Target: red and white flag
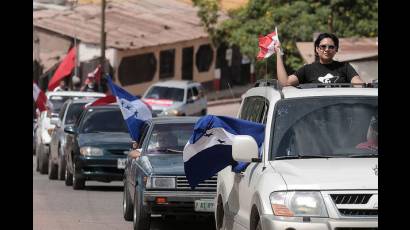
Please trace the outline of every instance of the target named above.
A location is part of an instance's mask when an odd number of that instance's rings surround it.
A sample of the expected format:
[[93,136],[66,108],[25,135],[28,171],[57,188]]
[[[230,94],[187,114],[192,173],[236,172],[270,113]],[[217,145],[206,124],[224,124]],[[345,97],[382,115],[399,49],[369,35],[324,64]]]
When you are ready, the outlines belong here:
[[259,52],[257,56],[257,59],[260,60],[267,58],[273,54],[275,53],[275,48],[274,50],[275,44],[280,43],[278,36],[277,29],[275,26],[275,31],[265,36],[259,36]]
[[36,103],[37,107],[40,111],[41,112],[47,110],[47,98],[44,92],[39,88],[37,84],[33,81],[33,98]]
[[108,95],[104,97],[98,99],[93,102],[91,102],[85,105],[84,107],[86,108],[90,106],[96,106],[107,105],[112,103],[116,103],[116,97],[112,95]]
[[48,91],[52,91],[58,86],[60,81],[64,78],[70,75],[70,74],[75,67],[76,59],[76,51],[75,47],[74,47],[69,50],[69,51],[65,57],[61,62],[50,81],[48,85]]

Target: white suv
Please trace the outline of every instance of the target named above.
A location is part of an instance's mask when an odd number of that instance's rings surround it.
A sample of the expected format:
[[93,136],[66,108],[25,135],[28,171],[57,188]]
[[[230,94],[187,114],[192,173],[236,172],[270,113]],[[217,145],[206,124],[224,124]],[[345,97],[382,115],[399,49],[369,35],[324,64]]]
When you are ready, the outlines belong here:
[[184,116],[207,115],[207,100],[204,94],[204,89],[200,83],[186,80],[169,80],[156,83],[150,86],[143,95],[143,100],[152,107],[152,116]]
[[378,150],[377,146],[378,130],[378,89],[371,85],[359,88],[346,84],[331,84],[321,88],[319,84],[279,88],[276,81],[262,81],[245,93],[238,116],[239,118],[266,124],[264,142],[259,151],[254,139],[249,136],[236,136],[233,141],[232,150],[233,158],[238,161],[251,163],[240,173],[233,173],[230,166],[218,173],[215,217],[217,229],[254,229],[292,230],[311,229],[315,230],[378,229]]

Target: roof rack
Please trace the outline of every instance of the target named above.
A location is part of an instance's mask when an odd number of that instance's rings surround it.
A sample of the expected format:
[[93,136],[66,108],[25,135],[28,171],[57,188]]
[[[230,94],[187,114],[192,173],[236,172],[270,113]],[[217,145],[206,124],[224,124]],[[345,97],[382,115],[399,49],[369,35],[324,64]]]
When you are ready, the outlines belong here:
[[295,87],[302,89],[315,88],[355,88],[353,87],[362,88],[378,88],[378,82],[374,82],[370,83],[313,83],[301,84]]

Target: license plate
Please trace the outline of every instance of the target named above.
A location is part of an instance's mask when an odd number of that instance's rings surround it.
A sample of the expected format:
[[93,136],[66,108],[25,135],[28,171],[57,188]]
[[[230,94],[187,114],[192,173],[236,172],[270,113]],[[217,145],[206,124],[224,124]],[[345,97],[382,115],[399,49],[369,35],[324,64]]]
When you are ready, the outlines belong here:
[[117,159],[117,168],[120,169],[124,169],[126,164],[126,158],[119,158],[121,159]]
[[214,212],[214,200],[212,199],[203,199],[201,200],[195,200],[195,211],[200,212]]

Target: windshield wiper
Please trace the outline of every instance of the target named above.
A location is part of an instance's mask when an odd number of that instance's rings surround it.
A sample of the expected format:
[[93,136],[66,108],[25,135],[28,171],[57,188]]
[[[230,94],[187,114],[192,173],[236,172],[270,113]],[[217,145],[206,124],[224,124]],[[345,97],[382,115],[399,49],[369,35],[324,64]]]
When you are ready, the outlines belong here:
[[367,158],[378,157],[378,153],[373,153],[375,154],[356,154],[348,155],[348,157],[355,158]]
[[278,156],[274,158],[277,159],[300,159],[317,158],[333,158],[334,156],[318,155],[290,155],[288,156]]

